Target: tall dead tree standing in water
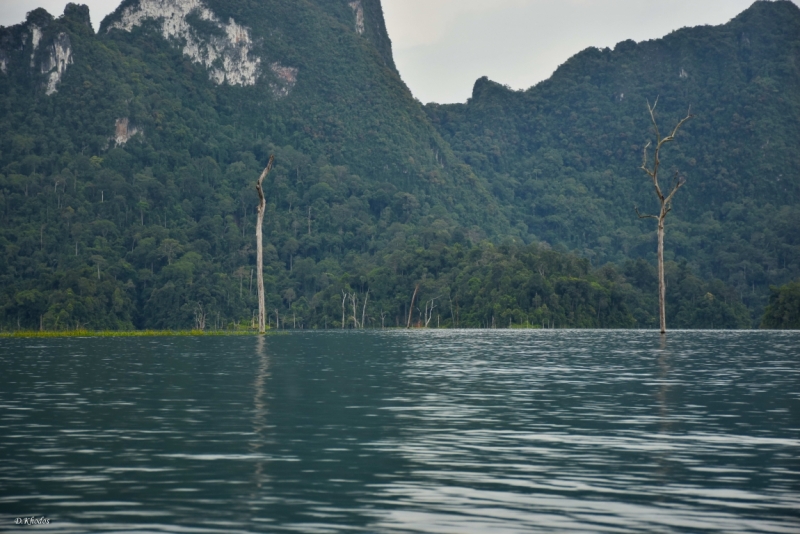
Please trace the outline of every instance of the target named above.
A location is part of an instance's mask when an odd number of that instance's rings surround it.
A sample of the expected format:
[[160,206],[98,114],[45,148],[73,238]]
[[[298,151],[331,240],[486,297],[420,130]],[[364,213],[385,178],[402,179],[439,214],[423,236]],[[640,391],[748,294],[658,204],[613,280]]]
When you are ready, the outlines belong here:
[[259,309],[258,322],[259,333],[266,333],[266,320],[265,297],[263,274],[263,254],[262,231],[263,220],[266,207],[265,197],[263,192],[262,183],[271,170],[274,162],[274,155],[271,156],[267,165],[257,181],[256,187],[259,197],[259,204],[257,214],[256,236],[257,244],[257,278]]
[[655,116],[655,111],[658,101],[658,97],[652,106],[648,103],[648,108],[655,131],[656,140],[653,165],[652,169],[648,167],[648,151],[652,144],[648,142],[643,151],[643,162],[641,168],[651,177],[660,205],[659,215],[642,215],[636,207],[635,208],[637,214],[640,219],[649,218],[656,219],[658,223],[657,229],[658,245],[657,259],[658,263],[659,295],[660,329],[661,334],[666,334],[666,321],[665,306],[666,290],[664,268],[664,222],[667,215],[672,209],[671,203],[674,196],[685,183],[685,179],[676,173],[671,189],[667,195],[663,193],[658,180],[658,175],[661,163],[660,158],[660,151],[665,144],[674,141],[675,136],[683,124],[693,117],[690,107],[688,114],[678,123],[669,136],[662,139]]

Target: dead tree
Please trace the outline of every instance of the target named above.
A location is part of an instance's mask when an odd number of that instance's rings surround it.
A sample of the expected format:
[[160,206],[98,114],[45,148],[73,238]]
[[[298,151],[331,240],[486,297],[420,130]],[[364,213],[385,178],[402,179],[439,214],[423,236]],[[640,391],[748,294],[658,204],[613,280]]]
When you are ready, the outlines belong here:
[[195,321],[195,330],[205,330],[206,320],[207,316],[207,312],[203,308],[202,304],[198,303],[196,306],[194,317]]
[[342,290],[343,299],[342,302],[342,315],[341,328],[344,329],[345,327],[345,304],[349,294]]
[[256,187],[259,197],[258,215],[256,229],[257,253],[257,278],[259,309],[258,324],[259,333],[266,333],[266,319],[265,298],[263,274],[263,256],[262,227],[266,204],[262,186],[263,181],[267,176],[271,170],[274,162],[274,155],[271,155],[268,164],[260,176],[257,182]]
[[661,334],[666,334],[666,320],[665,307],[666,289],[664,267],[664,222],[667,215],[672,209],[672,200],[677,191],[685,184],[685,179],[676,173],[669,193],[665,195],[659,185],[660,151],[665,144],[674,141],[675,136],[684,123],[693,118],[690,108],[686,117],[679,121],[669,136],[662,139],[655,116],[655,111],[658,101],[658,97],[651,107],[648,101],[648,108],[656,136],[656,142],[652,169],[648,167],[648,151],[652,143],[648,142],[643,151],[643,162],[641,167],[650,177],[653,183],[656,194],[660,203],[660,210],[658,215],[642,215],[636,206],[635,210],[639,219],[651,218],[657,220],[657,229],[658,247],[657,252],[659,287],[659,298],[660,330]]
[[357,318],[357,306],[359,301],[357,293],[354,292],[348,295],[352,304],[353,312],[354,329],[359,329],[359,322]]
[[411,304],[409,311],[408,319],[407,324],[407,328],[411,328],[412,314],[413,314],[414,304],[418,291],[419,287],[419,283],[416,287],[412,297]]
[[370,290],[368,288],[366,295],[365,294],[365,299],[362,310],[361,326],[362,330],[365,326],[365,313],[369,296],[369,294]]
[[426,302],[425,306],[424,317],[424,322],[425,328],[427,328],[432,318],[433,310],[437,307],[434,302],[440,297],[436,297]]

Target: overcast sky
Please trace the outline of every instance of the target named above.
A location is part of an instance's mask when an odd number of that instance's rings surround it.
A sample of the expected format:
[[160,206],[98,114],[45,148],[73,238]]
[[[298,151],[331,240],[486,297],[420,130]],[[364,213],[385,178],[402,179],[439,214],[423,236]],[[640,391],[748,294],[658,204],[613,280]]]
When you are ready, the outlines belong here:
[[[483,76],[516,89],[527,88],[549,77],[556,68],[574,54],[590,46],[611,47],[627,38],[639,41],[661,37],[680,27],[725,23],[752,4],[753,0],[382,0],[397,65],[404,80],[418,99],[424,102],[464,102],[470,95],[475,80]],[[11,25],[23,21],[26,12],[40,6],[57,16],[61,14],[68,0],[0,0],[0,25]],[[73,0],[89,5],[94,27],[119,4],[121,0]]]

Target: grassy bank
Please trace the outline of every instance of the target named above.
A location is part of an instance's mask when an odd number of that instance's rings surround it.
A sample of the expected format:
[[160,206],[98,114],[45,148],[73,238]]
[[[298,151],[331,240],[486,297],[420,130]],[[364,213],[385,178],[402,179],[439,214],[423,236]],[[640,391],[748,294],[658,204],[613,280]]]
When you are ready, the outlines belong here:
[[[72,330],[70,331],[26,331],[0,332],[0,338],[55,338],[78,337],[179,337],[232,336],[252,336],[259,334],[255,331],[233,331],[219,330],[215,331],[201,330],[152,330],[130,331],[102,331],[80,330]],[[276,332],[267,332],[267,335],[274,335]]]

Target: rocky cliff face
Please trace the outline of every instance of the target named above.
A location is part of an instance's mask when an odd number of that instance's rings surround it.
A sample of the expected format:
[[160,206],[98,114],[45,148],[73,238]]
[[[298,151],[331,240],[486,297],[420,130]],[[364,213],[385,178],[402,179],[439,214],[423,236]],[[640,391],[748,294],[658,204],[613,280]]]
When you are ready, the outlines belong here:
[[45,55],[41,58],[40,69],[41,73],[47,75],[46,95],[50,95],[56,92],[59,84],[66,72],[69,65],[73,64],[73,52],[69,36],[66,32],[59,32],[45,50]]
[[364,12],[363,7],[361,0],[356,0],[349,3],[350,6],[353,10],[355,18],[355,30],[359,35],[363,35],[365,30],[364,16]]
[[69,35],[64,29],[63,20],[55,20],[43,10],[35,10],[30,13],[25,23],[9,28],[0,28],[0,74],[9,75],[11,69],[17,69],[16,75],[33,82],[36,87],[44,90],[46,95],[51,95],[57,91],[59,85],[69,66],[73,64],[73,50]]
[[354,21],[354,27],[357,33],[370,41],[380,55],[385,65],[397,73],[393,58],[391,43],[386,27],[380,0],[356,0],[348,3],[353,11]]
[[134,136],[141,131],[131,123],[129,117],[126,117],[115,120],[115,130],[114,141],[117,146],[120,146],[125,144]]
[[[24,24],[0,30],[0,76],[7,76],[8,88],[29,87],[31,95],[60,96],[59,109],[68,131],[63,134],[97,151],[98,158],[113,148],[132,150],[141,144],[128,142],[138,132],[144,144],[163,142],[189,144],[198,155],[212,152],[205,129],[218,129],[220,121],[234,126],[238,136],[298,147],[314,158],[321,157],[377,182],[386,182],[423,197],[431,193],[430,205],[445,201],[451,206],[459,205],[461,197],[482,196],[481,204],[492,204],[485,186],[466,166],[459,165],[396,72],[380,0],[126,0],[102,22],[97,36],[90,30],[87,8],[70,4],[62,17],[54,18],[42,9],[33,11]],[[191,130],[176,127],[185,121],[185,114],[203,115],[203,120],[193,118]],[[181,130],[159,142],[158,131]],[[87,128],[87,122],[103,124],[102,129]],[[165,107],[165,101],[175,98],[181,103]],[[82,115],[87,102],[93,117]],[[470,218],[476,213],[464,210]]]
[[[223,21],[200,0],[141,0],[124,9],[119,19],[110,24],[106,31],[121,30],[129,32],[149,20],[155,21],[159,27],[164,38],[182,45],[183,53],[194,61],[208,68],[210,77],[216,84],[243,85],[254,85],[261,69],[261,59],[253,53],[253,42],[249,28],[239,24],[231,18],[227,21]],[[192,24],[192,20],[207,22],[216,33],[205,32]]]

